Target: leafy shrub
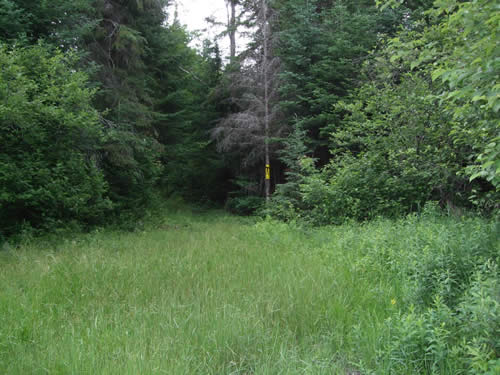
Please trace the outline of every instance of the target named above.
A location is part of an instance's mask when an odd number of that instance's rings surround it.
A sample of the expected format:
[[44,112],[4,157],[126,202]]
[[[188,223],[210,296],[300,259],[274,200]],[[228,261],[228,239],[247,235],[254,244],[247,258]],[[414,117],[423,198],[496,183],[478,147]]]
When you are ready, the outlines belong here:
[[332,162],[320,171],[315,168],[314,159],[305,157],[304,132],[297,128],[284,143],[285,149],[283,160],[288,167],[287,182],[277,188],[270,213],[276,217],[287,220],[298,216],[317,225],[342,223],[351,218],[361,221],[372,219],[379,216],[396,217],[417,211],[429,200],[439,200],[442,205],[465,206],[470,205],[467,199],[475,187],[477,201],[485,195],[478,183],[470,184],[464,174],[463,166],[468,156],[468,151],[454,144],[450,135],[452,125],[431,95],[433,88],[426,79],[409,74],[399,78],[400,84],[381,87],[368,82],[356,92],[350,104],[340,103],[335,108],[344,117],[343,121],[331,129],[331,144]]
[[391,161],[380,155],[374,154],[367,154],[362,157],[356,158],[346,156],[336,164],[332,164],[321,171],[317,171],[314,166],[314,159],[308,158],[302,158],[301,162],[302,166],[300,177],[293,187],[290,183],[278,186],[268,212],[273,216],[280,219],[289,220],[300,218],[315,225],[340,224],[350,219],[362,221],[375,218],[379,216],[394,217],[401,216],[409,212],[416,211],[431,197],[425,182],[428,177],[428,172],[412,168],[401,171],[396,165],[391,165]]
[[307,157],[301,157],[297,159],[297,165],[293,171],[288,173],[289,180],[286,184],[278,185],[275,192],[271,198],[270,204],[265,207],[260,213],[264,216],[268,215],[281,220],[288,221],[293,221],[300,220],[307,223],[315,225],[323,225],[335,223],[340,223],[344,220],[345,216],[336,216],[341,208],[337,205],[338,201],[334,195],[330,185],[326,182],[322,173],[317,170],[314,165],[315,159]]
[[[420,28],[419,24],[404,28],[369,60],[363,70],[365,82],[335,105],[332,119],[337,119],[321,130],[330,134],[330,147],[333,163],[324,172],[302,175],[294,189],[299,198],[294,198],[290,191],[278,190],[276,217],[300,216],[317,224],[340,223],[349,218],[364,220],[380,216],[397,216],[417,210],[430,200],[438,200],[442,205],[471,207],[471,203],[482,210],[492,212],[498,208],[498,159],[499,151],[497,115],[500,107],[496,96],[493,43],[496,27],[492,13],[494,2],[483,0],[472,2],[439,2],[426,15],[429,27]],[[284,143],[290,154],[301,149],[302,144],[291,139]],[[476,26],[483,23],[488,25],[479,31]]]
[[418,225],[415,233],[421,233],[421,239],[412,244],[416,252],[406,252],[398,259],[396,267],[400,276],[411,281],[408,293],[408,303],[412,303],[418,306],[428,306],[437,295],[449,308],[455,308],[460,298],[468,287],[474,273],[481,269],[485,263],[491,260],[498,264],[499,260],[499,250],[500,226],[494,222],[488,224],[482,221],[471,219],[461,219],[455,223],[453,230],[448,229],[438,220],[432,225],[433,229]]
[[87,75],[75,70],[75,57],[70,53],[64,54],[41,45],[10,50],[0,44],[0,143],[0,227],[6,235],[16,232],[24,223],[36,227],[53,227],[72,220],[84,222],[97,222],[112,206],[107,198],[107,184],[98,165],[97,151],[102,137],[97,111],[90,104],[95,91],[87,89]]
[[348,217],[360,220],[372,219],[378,216],[396,217],[416,210],[424,204],[430,197],[429,189],[426,183],[429,179],[429,172],[418,169],[410,165],[404,166],[396,161],[396,156],[386,156],[375,153],[368,153],[357,158],[346,156],[337,164],[330,167],[329,174],[333,174],[329,181],[332,196],[336,198],[334,204],[336,208],[335,217]]
[[314,164],[314,159],[306,157],[307,149],[305,144],[306,132],[299,124],[295,124],[293,130],[283,142],[284,148],[279,151],[281,161],[285,164],[287,168],[285,172],[286,178],[286,182],[282,184],[278,184],[270,202],[261,213],[264,216],[271,216],[280,220],[289,221],[293,221],[301,217],[308,209],[302,195],[301,187],[305,182],[306,177],[317,174]]
[[263,217],[269,217],[286,222],[294,221],[301,217],[301,210],[298,209],[297,201],[292,198],[285,193],[283,188],[286,188],[285,184],[281,185],[277,185],[277,189],[270,199],[270,204],[263,207],[258,213]]
[[227,201],[225,207],[229,212],[240,215],[249,215],[253,214],[263,207],[265,203],[264,198],[257,196],[247,195],[249,196],[242,196],[230,197]]
[[412,308],[409,312],[398,315],[386,321],[391,336],[381,355],[380,367],[384,374],[497,374],[500,370],[500,344],[498,340],[500,333],[500,284],[498,280],[498,269],[496,264],[488,262],[483,265],[481,270],[475,273],[473,280],[460,299],[460,303],[456,309],[449,308],[438,295],[432,306],[422,313],[418,313]]
[[496,374],[500,369],[500,346],[497,339],[500,333],[500,282],[498,265],[500,261],[500,226],[498,222],[472,218],[449,218],[436,205],[427,203],[420,215],[412,214],[403,221],[391,222],[391,233],[384,232],[389,221],[383,220],[373,222],[374,230],[383,233],[382,237],[364,244],[366,256],[358,261],[363,265],[378,270],[385,275],[398,281],[399,296],[397,306],[403,306],[400,311],[386,321],[388,336],[382,342],[376,373],[385,374]]

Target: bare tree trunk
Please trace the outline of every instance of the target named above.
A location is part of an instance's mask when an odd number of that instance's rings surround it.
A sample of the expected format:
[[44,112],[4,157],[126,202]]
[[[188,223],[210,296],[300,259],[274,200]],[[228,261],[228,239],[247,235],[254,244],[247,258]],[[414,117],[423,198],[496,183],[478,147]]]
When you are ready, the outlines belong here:
[[269,93],[268,70],[268,34],[267,9],[267,0],[261,0],[262,7],[263,37],[263,59],[262,70],[264,86],[264,105],[265,109],[264,120],[264,125],[265,135],[264,139],[265,143],[265,166],[266,170],[265,183],[265,195],[266,201],[269,201],[270,193],[270,175],[269,177],[270,169],[269,142]]
[[230,44],[230,63],[234,62],[236,55],[236,31],[237,27],[236,22],[236,10],[237,0],[229,0],[228,2],[230,6],[230,15],[228,15],[229,20],[228,21],[228,33]]

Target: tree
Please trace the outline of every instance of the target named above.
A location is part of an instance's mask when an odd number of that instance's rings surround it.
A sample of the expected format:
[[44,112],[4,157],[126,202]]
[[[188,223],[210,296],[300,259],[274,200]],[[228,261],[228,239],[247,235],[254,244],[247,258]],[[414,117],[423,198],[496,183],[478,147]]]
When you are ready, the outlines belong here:
[[225,0],[227,13],[227,18],[226,22],[217,21],[216,19],[208,17],[206,20],[211,26],[223,27],[223,31],[217,36],[217,39],[227,36],[229,41],[229,64],[230,66],[238,63],[237,58],[237,39],[240,34],[246,35],[248,31],[247,30],[251,24],[251,20],[249,19],[249,15],[251,12],[248,4],[254,0]]
[[42,44],[30,47],[9,49],[0,43],[0,142],[3,146],[0,150],[0,229],[7,235],[16,232],[24,224],[45,228],[73,220],[88,223],[96,223],[111,209],[111,203],[107,196],[107,185],[100,167],[99,148],[103,140],[103,133],[99,121],[98,112],[91,106],[95,91],[88,88],[89,83],[86,74],[75,70],[76,62],[75,55],[55,50]]
[[[243,163],[246,167],[260,165],[269,166],[275,156],[276,144],[272,145],[272,139],[280,136],[285,129],[280,123],[281,113],[278,106],[278,86],[279,60],[273,53],[275,40],[272,30],[272,23],[273,11],[268,5],[268,0],[260,0],[256,2],[247,4],[254,13],[254,17],[257,21],[254,41],[242,55],[244,59],[241,64],[241,69],[237,74],[233,73],[232,91],[233,95],[232,100],[238,105],[239,110],[226,116],[213,131],[213,136],[218,142],[218,146],[221,151],[239,150],[243,157]],[[263,195],[269,200],[271,187],[264,168],[262,168],[262,173],[258,173],[263,181]]]
[[[318,16],[330,6],[324,2],[305,2],[303,8],[299,6],[289,16],[296,16],[297,23],[284,28],[286,37],[281,52],[285,64],[283,94],[285,109],[298,111],[297,122],[311,132],[313,121],[324,121],[328,124],[319,129],[329,135],[328,145],[332,161],[318,173],[310,168],[310,159],[290,177],[292,182],[300,180],[300,184],[289,184],[279,189],[275,201],[279,203],[274,215],[299,215],[286,209],[290,203],[301,210],[300,215],[315,223],[341,223],[345,218],[368,219],[378,215],[394,216],[416,210],[430,200],[435,200],[453,210],[457,206],[471,207],[471,201],[487,211],[498,208],[498,187],[495,195],[498,169],[498,100],[495,33],[498,27],[498,18],[493,10],[493,1],[456,2],[451,0],[432,4],[428,1],[406,1],[392,13],[392,8],[386,7],[383,12],[400,20],[402,27],[395,37],[381,33],[377,49],[363,57],[364,67],[355,75],[331,54],[314,54],[318,49],[313,41],[322,37],[320,31],[327,21]],[[336,38],[351,27],[349,35],[328,44],[330,53],[335,51],[340,42],[355,41],[369,31],[391,26],[374,14],[371,27],[360,33],[359,25],[368,25],[369,13],[360,12],[356,21],[345,28],[342,21],[347,17],[336,17]],[[349,77],[357,77],[357,84],[333,78],[325,81],[333,86],[324,90],[325,83],[310,80],[319,73],[326,78],[327,61]],[[341,2],[330,2],[338,15],[353,12],[353,7]],[[316,65],[318,61],[323,62],[321,69],[307,70]],[[314,106],[329,103],[334,110]],[[297,2],[286,2],[283,9],[293,5],[298,6]],[[317,25],[313,28],[301,27],[301,23]],[[289,141],[286,147],[296,147]],[[300,43],[308,39],[312,43]]]
[[[498,13],[498,4],[491,0],[475,0],[467,2],[450,1],[437,7],[431,14],[436,17],[447,15],[442,22],[427,32],[438,31],[443,47],[447,52],[435,66],[431,74],[433,79],[442,81],[446,86],[441,94],[442,105],[453,117],[457,124],[453,130],[455,141],[471,145],[476,150],[476,158],[467,169],[472,179],[483,178],[490,182],[500,191],[500,128],[498,124],[498,115],[500,111],[500,87],[498,82],[499,70],[498,58],[500,51],[497,34],[499,29],[500,17]],[[426,52],[433,54],[433,50],[429,47]],[[428,39],[424,34],[423,39]]]
[[216,152],[214,143],[210,138],[210,131],[219,115],[214,91],[221,78],[222,62],[218,45],[205,40],[203,52],[199,53],[188,46],[192,36],[176,21],[172,24],[155,33],[148,40],[152,57],[148,64],[154,74],[151,89],[154,93],[154,109],[158,114],[154,122],[154,127],[158,135],[157,139],[164,147],[161,158],[164,169],[161,178],[161,186],[168,194],[173,193],[179,194],[191,201],[224,200],[221,196],[227,190],[224,186],[225,179],[220,176],[225,173],[221,155]]
[[328,142],[328,134],[340,120],[338,114],[332,111],[333,106],[358,84],[361,67],[369,53],[384,36],[393,32],[402,19],[402,15],[390,9],[380,13],[370,1],[350,1],[288,0],[278,2],[279,18],[278,24],[280,39],[276,52],[282,62],[282,84],[280,89],[281,105],[285,112],[286,118],[291,122],[299,122],[308,133],[308,145],[314,149],[314,154],[320,165],[326,164],[330,158]]
[[237,28],[236,11],[236,7],[238,3],[238,0],[226,0],[226,2],[230,8],[230,15],[228,15],[228,33],[230,44],[230,62],[233,62],[236,56],[236,36]]
[[[470,180],[479,179],[483,192],[489,190],[488,185],[492,184],[498,193],[500,182],[500,151],[498,119],[500,108],[498,81],[498,57],[499,49],[496,36],[499,20],[495,2],[487,0],[459,1],[451,0],[443,2],[436,1],[433,8],[425,13],[426,27],[409,33],[403,37],[391,40],[391,45],[394,52],[393,61],[406,63],[413,70],[425,70],[436,86],[435,97],[440,102],[440,108],[454,121],[450,134],[456,144],[465,149],[470,149],[469,156],[461,173],[470,176]],[[489,201],[498,203],[498,198],[489,197]]]
[[68,49],[77,46],[84,35],[94,28],[95,21],[89,16],[93,8],[90,0],[42,0],[38,1],[24,0],[0,0],[0,39],[13,41],[20,38],[26,42],[35,43],[42,38],[59,48]]
[[105,130],[105,142],[102,149],[103,155],[103,168],[110,185],[111,198],[122,208],[137,208],[145,205],[150,199],[162,173],[161,156],[163,149],[157,138],[157,133],[154,124],[158,114],[154,109],[154,94],[150,89],[155,83],[151,68],[152,55],[149,44],[156,33],[161,33],[166,16],[164,8],[169,2],[165,0],[137,0],[125,2],[119,2],[108,0],[98,0],[90,15],[97,22],[90,33],[82,40],[81,47],[88,51],[87,62],[98,66],[94,77],[100,87],[95,103],[97,109],[103,113],[102,120]]
[[[0,227],[13,233],[24,220],[39,228],[64,220],[77,220],[87,223],[97,222],[97,216],[113,209],[117,215],[133,210],[134,214],[151,202],[151,198],[162,186],[169,193],[175,191],[191,199],[220,199],[218,191],[226,189],[218,179],[224,172],[224,166],[209,136],[209,129],[218,116],[213,91],[221,76],[221,60],[217,47],[207,46],[203,56],[188,46],[191,37],[177,22],[167,26],[165,8],[170,3],[166,0],[138,0],[126,1],[100,0],[58,0],[52,1],[0,0],[0,40],[5,40],[11,47],[2,46],[2,87],[6,90],[0,99],[0,125],[7,128],[0,153],[1,207]],[[51,102],[37,102],[30,96],[44,98],[50,93],[62,95],[58,101],[51,96]],[[43,47],[21,48],[11,46],[36,45],[44,39]],[[55,63],[58,76],[46,66]],[[80,127],[72,122],[72,116],[81,120]],[[49,45],[55,45],[64,51],[73,50],[65,54]],[[16,95],[9,94],[14,87],[19,89]],[[79,97],[82,103],[74,104],[75,97]],[[76,87],[73,94],[69,87]]]

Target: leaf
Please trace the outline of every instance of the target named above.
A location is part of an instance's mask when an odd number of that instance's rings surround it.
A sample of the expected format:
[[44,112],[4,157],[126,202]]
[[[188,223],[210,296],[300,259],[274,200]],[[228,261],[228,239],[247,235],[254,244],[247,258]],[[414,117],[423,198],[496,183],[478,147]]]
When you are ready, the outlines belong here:
[[485,100],[487,99],[485,95],[476,95],[472,98],[472,102],[476,102],[481,100]]
[[437,69],[433,71],[431,75],[433,81],[434,81],[443,75],[443,74],[447,72],[443,69]]

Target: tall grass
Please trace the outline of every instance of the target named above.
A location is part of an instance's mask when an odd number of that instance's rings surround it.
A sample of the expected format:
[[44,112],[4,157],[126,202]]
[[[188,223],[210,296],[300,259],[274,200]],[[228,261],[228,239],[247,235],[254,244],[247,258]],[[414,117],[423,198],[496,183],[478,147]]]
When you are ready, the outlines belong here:
[[[415,233],[415,223],[382,221],[364,225],[355,224],[312,230],[272,221],[255,222],[218,213],[200,214],[184,213],[166,215],[160,222],[146,225],[136,232],[104,231],[49,242],[32,243],[0,252],[0,374],[345,374],[358,369],[388,368],[379,355],[391,337],[386,322],[407,307],[401,306],[411,286],[401,274],[369,254],[383,254],[385,249],[421,252],[421,235],[440,237],[446,231],[453,231],[454,223],[419,223],[428,233]],[[477,221],[469,225],[477,230]]]

